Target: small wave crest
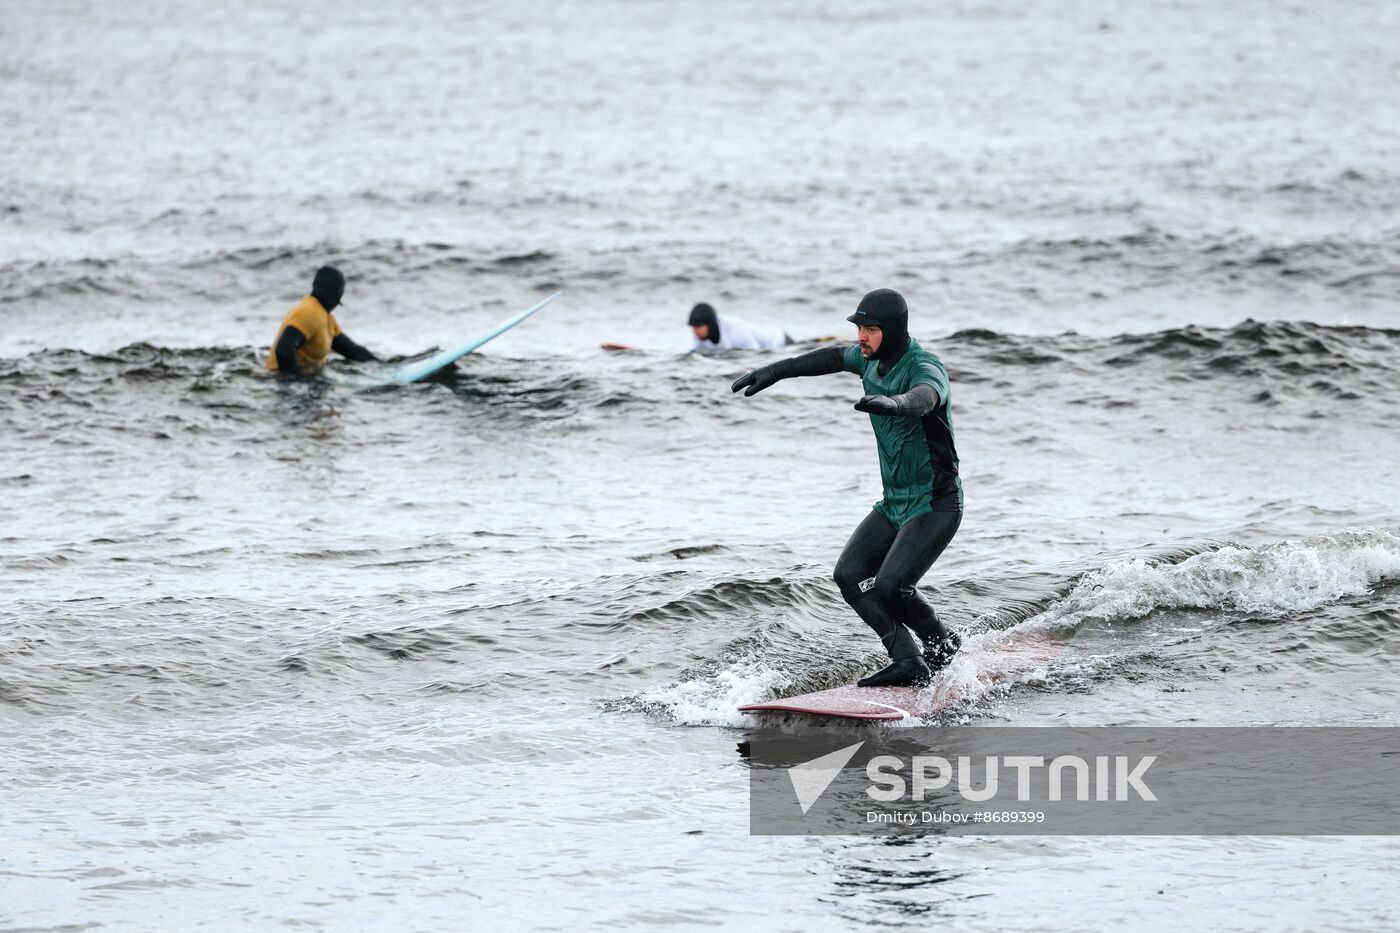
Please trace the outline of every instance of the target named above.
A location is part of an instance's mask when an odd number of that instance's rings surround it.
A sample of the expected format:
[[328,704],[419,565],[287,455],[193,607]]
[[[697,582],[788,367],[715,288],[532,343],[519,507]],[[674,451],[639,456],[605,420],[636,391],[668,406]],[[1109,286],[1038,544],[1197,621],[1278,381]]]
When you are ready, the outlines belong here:
[[1157,332],[1097,338],[1070,333],[1051,337],[1035,337],[978,329],[958,331],[945,340],[959,364],[958,381],[983,382],[1004,378],[1006,368],[1071,367],[1100,380],[1106,371],[1125,371],[1169,365],[1174,376],[1185,376],[1195,382],[1226,379],[1271,380],[1275,383],[1357,393],[1395,384],[1394,355],[1400,348],[1400,330],[1281,321],[1264,322],[1248,320],[1229,328],[1186,326]]
[[1400,578],[1400,536],[1382,529],[1356,529],[1273,543],[1255,548],[1230,545],[1170,565],[1140,558],[1114,563],[1083,576],[1065,598],[1025,624],[1042,628],[1072,630],[1088,622],[1114,623],[1139,619],[1159,610],[1216,610],[1270,617],[1311,610],[1347,597],[1364,595],[1376,584]]

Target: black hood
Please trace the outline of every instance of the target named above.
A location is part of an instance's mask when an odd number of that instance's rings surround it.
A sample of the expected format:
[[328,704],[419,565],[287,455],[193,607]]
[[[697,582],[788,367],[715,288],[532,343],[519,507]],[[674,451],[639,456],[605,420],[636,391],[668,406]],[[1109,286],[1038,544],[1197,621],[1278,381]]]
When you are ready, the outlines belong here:
[[907,302],[899,293],[891,289],[881,288],[870,292],[863,297],[856,310],[847,320],[857,324],[882,328],[881,348],[873,355],[875,359],[892,364],[903,355],[909,343]]
[[345,278],[339,270],[331,266],[322,266],[315,274],[311,295],[329,312],[340,304],[345,290]]
[[720,339],[720,329],[716,312],[711,306],[705,303],[699,303],[692,308],[688,320],[688,326],[695,327],[705,324],[709,329],[707,338],[710,342],[718,344]]

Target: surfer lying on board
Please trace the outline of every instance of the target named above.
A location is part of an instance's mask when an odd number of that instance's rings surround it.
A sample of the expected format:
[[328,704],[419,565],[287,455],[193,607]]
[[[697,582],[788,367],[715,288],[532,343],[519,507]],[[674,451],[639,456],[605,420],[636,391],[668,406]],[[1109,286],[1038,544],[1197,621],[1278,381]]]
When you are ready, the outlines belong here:
[[736,317],[718,315],[708,303],[695,304],[687,320],[694,336],[693,352],[712,353],[730,350],[760,350],[780,348],[793,342],[782,330],[755,326],[744,320]]
[[943,363],[909,336],[905,298],[891,289],[879,289],[866,294],[849,320],[857,325],[857,346],[823,348],[751,371],[733,383],[732,390],[751,396],[785,378],[849,372],[862,377],[865,394],[853,407],[869,414],[877,443],[884,496],[852,534],[834,568],[834,578],[844,598],[880,638],[892,661],[887,667],[858,681],[859,686],[904,686],[928,684],[932,672],[945,668],[961,645],[960,636],[946,628],[915,587],[955,535],[962,517],[963,500],[951,416],[949,379]]
[[312,291],[286,315],[278,332],[266,364],[268,369],[288,376],[300,376],[303,371],[316,368],[323,364],[332,350],[353,361],[372,361],[377,359],[372,353],[344,334],[331,312],[340,304],[345,288],[345,278],[339,270],[330,266],[323,266],[315,273]]

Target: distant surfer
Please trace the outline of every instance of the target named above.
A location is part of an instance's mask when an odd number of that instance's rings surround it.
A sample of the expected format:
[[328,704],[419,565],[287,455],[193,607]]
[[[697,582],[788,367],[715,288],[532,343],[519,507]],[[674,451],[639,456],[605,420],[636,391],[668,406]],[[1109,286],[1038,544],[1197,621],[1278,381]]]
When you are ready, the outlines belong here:
[[351,361],[372,361],[377,359],[372,353],[343,333],[332,312],[340,303],[345,289],[345,278],[339,270],[330,266],[322,266],[315,274],[311,293],[295,306],[285,317],[275,339],[266,364],[268,369],[285,375],[296,376],[323,364],[332,350]]
[[781,348],[793,342],[782,330],[756,326],[740,318],[727,315],[718,315],[710,304],[699,303],[692,308],[688,320],[694,337],[693,352],[710,353],[732,350],[760,350]]
[[865,394],[853,407],[869,414],[877,443],[884,496],[852,534],[836,564],[833,576],[844,598],[881,639],[892,663],[859,681],[859,686],[904,686],[928,684],[932,672],[946,667],[961,645],[961,637],[946,627],[915,587],[955,535],[962,517],[963,499],[951,417],[949,379],[943,363],[909,336],[907,304],[899,292],[882,288],[866,294],[849,320],[857,325],[858,345],[823,348],[751,371],[733,383],[732,390],[751,396],[785,378],[850,372],[861,376]]

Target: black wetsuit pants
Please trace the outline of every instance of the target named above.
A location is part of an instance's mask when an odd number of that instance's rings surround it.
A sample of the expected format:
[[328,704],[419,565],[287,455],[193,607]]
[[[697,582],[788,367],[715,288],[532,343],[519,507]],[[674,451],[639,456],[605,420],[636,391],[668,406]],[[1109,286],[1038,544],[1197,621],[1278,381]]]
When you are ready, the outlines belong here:
[[907,626],[923,641],[939,645],[949,634],[935,612],[915,587],[953,538],[963,517],[961,511],[936,511],[916,516],[898,529],[881,513],[872,510],[852,534],[835,566],[833,576],[845,600],[878,635],[893,659],[918,651],[901,626]]

